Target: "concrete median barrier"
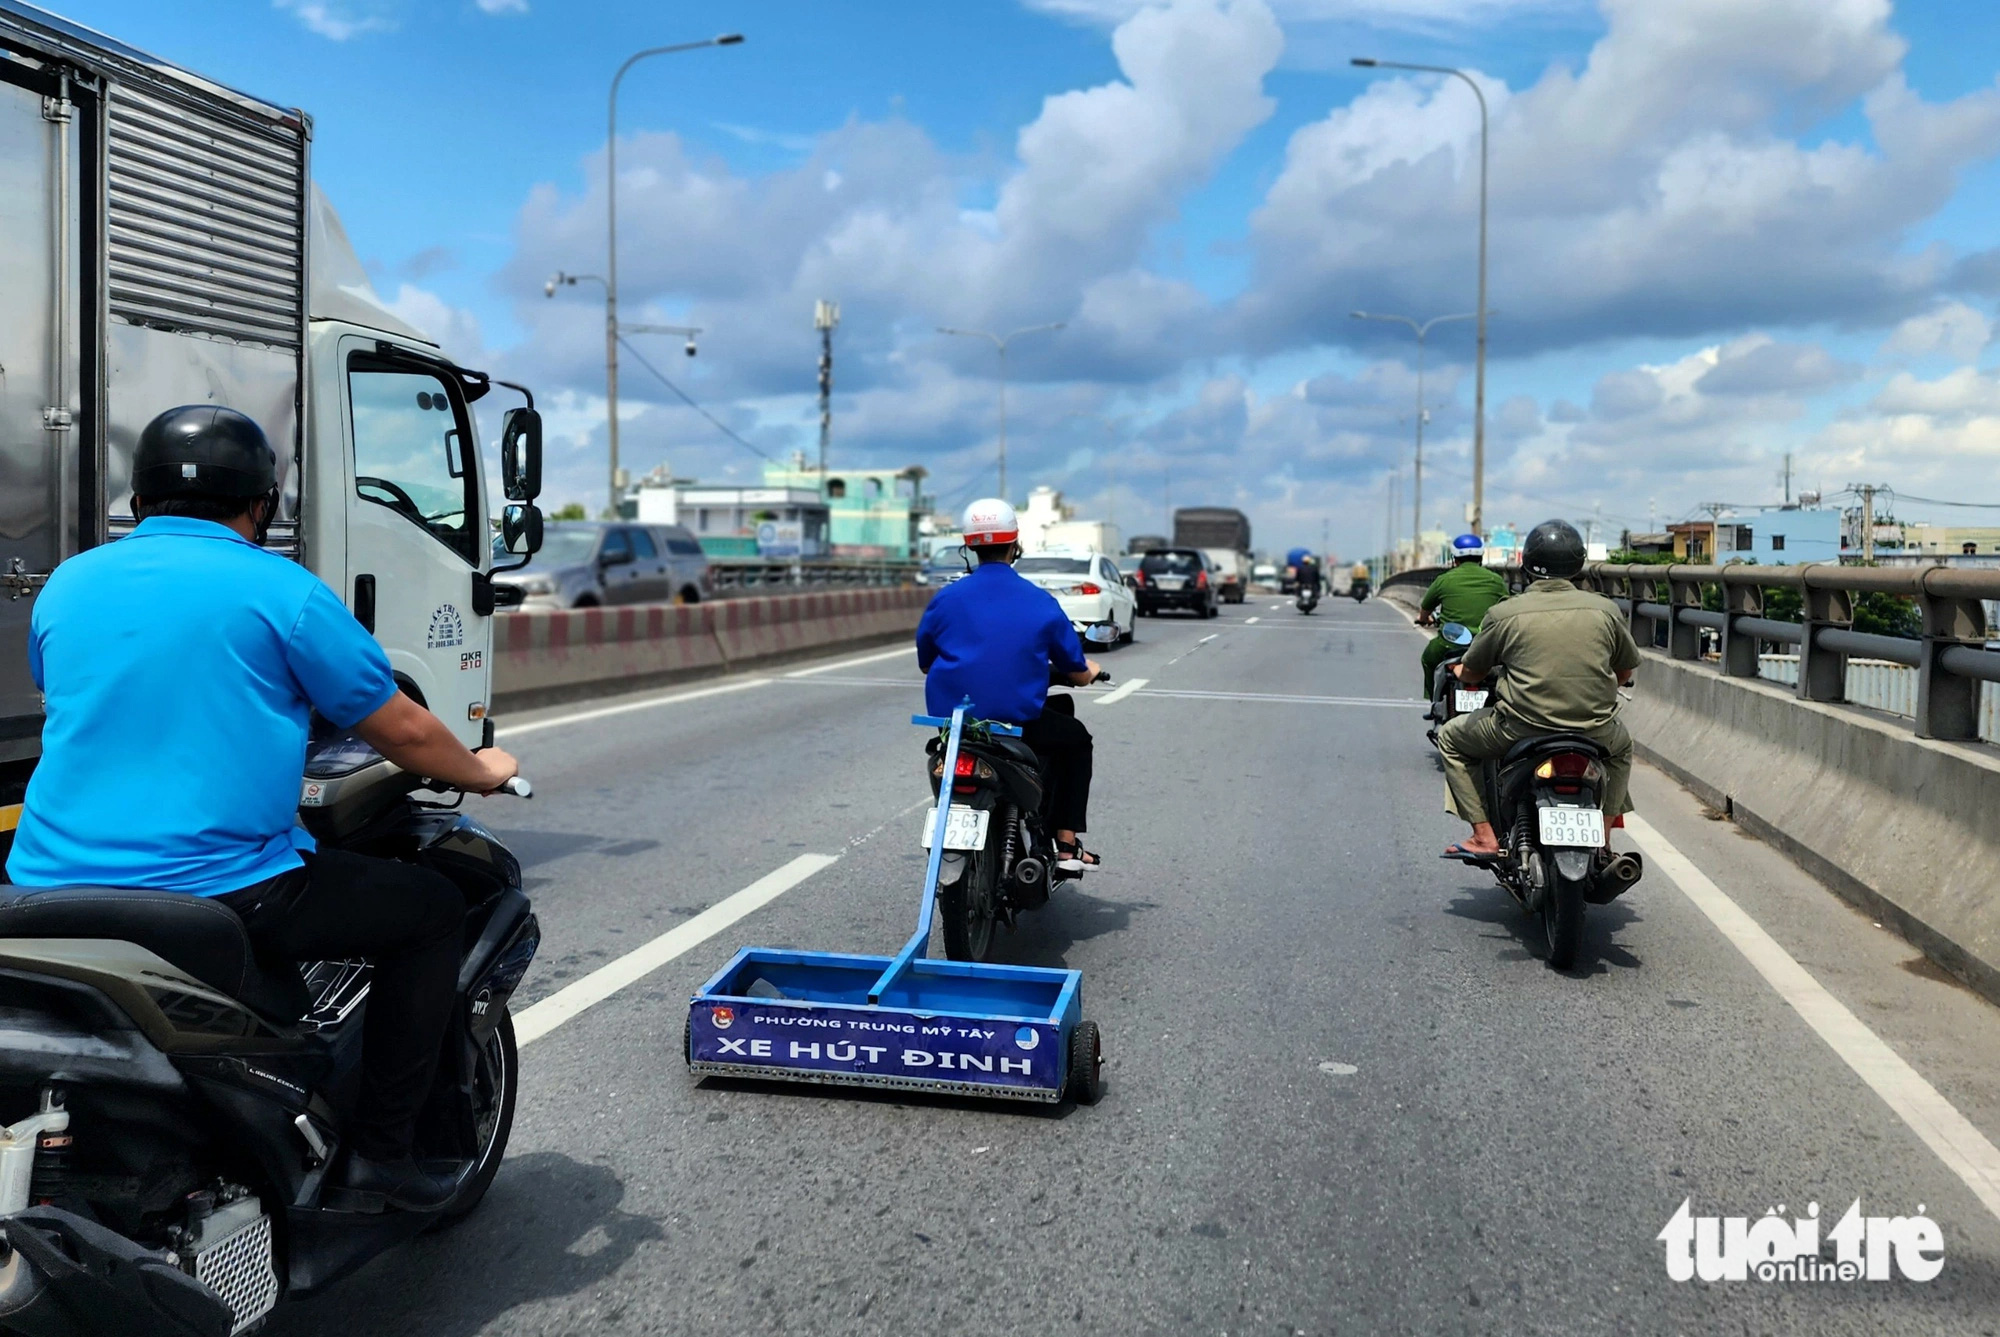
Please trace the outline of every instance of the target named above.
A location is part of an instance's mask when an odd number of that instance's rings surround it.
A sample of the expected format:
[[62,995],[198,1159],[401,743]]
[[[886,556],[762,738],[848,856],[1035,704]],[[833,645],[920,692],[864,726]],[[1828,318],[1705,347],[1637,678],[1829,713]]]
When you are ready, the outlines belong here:
[[1649,652],[1624,715],[1641,753],[1752,833],[1769,842],[1983,994],[2000,1002],[2000,754],[1991,745],[1919,739],[1910,734],[1908,721],[1847,706],[1801,701],[1783,686],[1722,676],[1711,665],[1679,662]]
[[504,613],[496,619],[493,675],[495,712],[650,686],[755,664],[770,664],[831,648],[881,643],[912,635],[932,591],[914,588],[822,592],[682,605],[637,605],[623,607]]

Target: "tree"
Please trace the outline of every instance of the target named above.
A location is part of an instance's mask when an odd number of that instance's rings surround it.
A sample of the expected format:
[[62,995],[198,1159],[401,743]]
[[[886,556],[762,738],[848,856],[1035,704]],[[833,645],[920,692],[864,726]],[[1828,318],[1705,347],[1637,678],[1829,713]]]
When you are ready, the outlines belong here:
[[586,520],[588,516],[585,506],[580,502],[572,501],[565,504],[551,513],[549,519],[560,521],[579,521]]

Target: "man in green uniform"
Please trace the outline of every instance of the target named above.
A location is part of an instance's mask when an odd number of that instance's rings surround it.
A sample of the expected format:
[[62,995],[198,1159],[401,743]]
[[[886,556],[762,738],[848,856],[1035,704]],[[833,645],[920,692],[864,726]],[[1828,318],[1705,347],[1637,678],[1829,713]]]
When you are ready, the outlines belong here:
[[1608,820],[1627,811],[1633,746],[1629,735],[1617,718],[1617,686],[1628,684],[1641,659],[1625,618],[1607,598],[1578,589],[1569,579],[1582,571],[1586,554],[1580,534],[1569,524],[1553,520],[1535,528],[1523,547],[1523,566],[1535,580],[1526,592],[1493,609],[1455,670],[1466,686],[1476,685],[1498,665],[1506,666],[1505,682],[1493,706],[1449,721],[1437,733],[1449,794],[1449,810],[1473,825],[1473,836],[1454,849],[1472,853],[1492,853],[1500,849],[1476,772],[1481,761],[1501,757],[1519,740],[1556,733],[1578,733],[1598,743],[1607,753],[1603,809]]
[[[1456,622],[1477,634],[1491,607],[1510,596],[1504,576],[1484,565],[1483,540],[1476,534],[1467,533],[1453,539],[1453,565],[1437,577],[1428,588],[1420,603],[1421,625]],[[1423,699],[1432,700],[1437,666],[1457,649],[1441,636],[1434,636],[1421,654],[1424,680]]]

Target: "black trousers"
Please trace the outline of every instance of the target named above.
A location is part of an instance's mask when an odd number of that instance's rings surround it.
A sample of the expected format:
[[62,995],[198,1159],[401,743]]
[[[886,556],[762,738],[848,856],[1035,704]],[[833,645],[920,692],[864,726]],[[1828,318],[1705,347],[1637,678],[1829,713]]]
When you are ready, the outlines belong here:
[[455,999],[465,905],[461,891],[444,875],[415,865],[335,851],[304,854],[305,867],[219,898],[238,913],[257,952],[293,961],[363,957],[374,965],[364,1022],[361,1091],[349,1143],[362,1157],[392,1161],[410,1153],[417,1119],[430,1091]]
[[1047,784],[1044,807],[1052,829],[1082,832],[1087,829],[1087,810],[1093,763],[1093,741],[1088,729],[1074,717],[1073,699],[1065,695],[1049,697],[1042,715],[1023,724],[1023,739],[1042,761]]

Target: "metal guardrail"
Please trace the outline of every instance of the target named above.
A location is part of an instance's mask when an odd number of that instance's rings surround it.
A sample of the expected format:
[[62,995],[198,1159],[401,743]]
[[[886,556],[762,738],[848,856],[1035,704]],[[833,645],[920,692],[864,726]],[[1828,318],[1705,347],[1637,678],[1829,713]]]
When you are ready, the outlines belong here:
[[920,566],[916,562],[820,559],[800,561],[712,558],[709,565],[711,587],[720,598],[751,594],[784,593],[839,588],[878,588],[911,585]]
[[[1720,634],[1719,670],[1728,677],[1758,678],[1760,648],[1767,643],[1798,647],[1799,661],[1795,690],[1801,700],[1844,702],[1849,657],[1891,661],[1916,670],[1915,733],[1922,738],[1971,741],[1980,738],[1981,683],[2000,682],[2000,651],[1987,648],[1986,601],[2000,600],[2000,571],[1948,567],[1770,566],[1734,563],[1725,566],[1589,563],[1576,583],[1612,598],[1631,619],[1635,639],[1652,646],[1656,624],[1666,627],[1666,653],[1676,660],[1700,660],[1704,629]],[[1911,598],[1921,614],[1922,635],[1914,640],[1853,631],[1856,596],[1872,591]],[[1801,620],[1795,623],[1765,618],[1765,591],[1784,588],[1801,594]],[[1704,593],[1718,588],[1721,612],[1704,608]],[[1527,579],[1518,567],[1508,567],[1509,581],[1521,587]]]

